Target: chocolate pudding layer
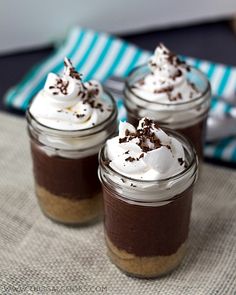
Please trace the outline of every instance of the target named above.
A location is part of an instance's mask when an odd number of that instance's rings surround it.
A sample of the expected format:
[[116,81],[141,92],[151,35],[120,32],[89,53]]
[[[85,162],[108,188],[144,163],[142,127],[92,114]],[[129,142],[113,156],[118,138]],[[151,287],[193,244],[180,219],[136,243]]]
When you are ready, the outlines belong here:
[[138,257],[159,256],[167,256],[176,253],[182,244],[184,244],[187,239],[188,235],[192,198],[192,186],[186,190],[186,191],[175,197],[174,197],[172,201],[155,204],[150,206],[132,204],[120,198],[116,195],[111,193],[105,188],[103,189],[105,218],[104,221],[105,231],[108,238],[118,249],[123,250]]
[[31,146],[34,174],[36,182],[39,186],[44,188],[51,193],[65,198],[78,200],[91,198],[96,195],[101,191],[101,186],[97,176],[98,162],[98,155],[96,154],[80,158],[72,158],[72,159],[54,155],[48,155],[43,149],[43,147],[31,141]]
[[187,188],[187,190],[168,201],[145,205],[139,204],[135,204],[126,200],[103,187],[104,209],[104,225],[106,241],[108,249],[108,255],[113,263],[124,272],[133,276],[146,278],[157,277],[168,273],[177,267],[181,262],[186,252],[191,210],[193,187]]
[[72,159],[55,156],[47,155],[41,146],[32,142],[31,147],[36,187],[36,192],[40,206],[45,215],[58,222],[72,224],[88,222],[97,218],[102,212],[101,186],[98,179],[97,174],[98,163],[97,154],[90,156],[77,159]]
[[203,120],[195,124],[194,125],[179,129],[175,130],[177,131],[185,136],[191,141],[197,153],[198,157],[200,161],[203,160],[203,150],[205,138],[206,130],[206,118],[203,119]]

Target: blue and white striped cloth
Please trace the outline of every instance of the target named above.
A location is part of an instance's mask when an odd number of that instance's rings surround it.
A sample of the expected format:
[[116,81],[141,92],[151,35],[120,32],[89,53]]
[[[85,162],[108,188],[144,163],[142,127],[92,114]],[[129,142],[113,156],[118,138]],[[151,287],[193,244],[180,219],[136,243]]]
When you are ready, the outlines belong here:
[[[102,82],[112,75],[124,77],[136,66],[145,62],[152,53],[140,49],[124,41],[104,33],[100,33],[90,30],[76,27],[71,30],[63,43],[57,48],[53,54],[42,63],[34,67],[23,79],[19,84],[12,88],[6,93],[5,102],[7,106],[23,110],[25,110],[36,93],[43,87],[48,72],[61,73],[63,69],[63,60],[65,56],[71,59],[78,71],[82,73],[85,80],[96,79]],[[236,68],[213,63],[196,59],[185,57],[187,62],[203,71],[208,77],[211,83],[213,95],[211,107],[211,113],[218,116],[223,116],[230,115],[236,118],[236,107],[231,104],[230,98],[234,95],[236,87]],[[232,162],[236,162],[236,138],[232,137],[223,139],[216,143],[212,144],[206,144],[204,152],[206,157],[208,157]],[[125,119],[125,112],[122,100],[118,100],[118,104],[120,119]],[[229,103],[220,99],[221,95],[229,99]]]

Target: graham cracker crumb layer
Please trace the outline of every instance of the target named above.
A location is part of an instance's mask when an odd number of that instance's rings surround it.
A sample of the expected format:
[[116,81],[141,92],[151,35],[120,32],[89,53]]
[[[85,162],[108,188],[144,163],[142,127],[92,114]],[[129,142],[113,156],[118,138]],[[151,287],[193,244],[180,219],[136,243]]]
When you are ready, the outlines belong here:
[[168,273],[175,269],[181,262],[186,252],[186,242],[183,243],[174,254],[166,256],[160,256],[140,257],[117,248],[106,235],[106,241],[108,248],[108,255],[113,263],[121,270],[129,275],[141,278],[154,278]]
[[43,212],[50,218],[55,221],[68,224],[80,224],[89,222],[95,219],[101,215],[102,211],[102,193],[95,194],[93,197],[84,199],[73,199],[67,198],[53,194],[45,189],[45,188],[40,186],[36,184],[36,194],[38,198],[39,204]]

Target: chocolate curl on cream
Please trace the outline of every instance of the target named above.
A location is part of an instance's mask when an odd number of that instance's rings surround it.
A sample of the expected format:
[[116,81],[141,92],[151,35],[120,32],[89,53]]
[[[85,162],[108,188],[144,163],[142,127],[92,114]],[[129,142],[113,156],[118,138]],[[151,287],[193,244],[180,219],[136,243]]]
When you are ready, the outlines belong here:
[[61,76],[53,73],[49,73],[43,89],[38,94],[30,107],[30,111],[39,122],[49,127],[65,130],[72,130],[88,128],[96,125],[105,120],[109,115],[111,111],[110,105],[105,103],[103,99],[103,90],[101,84],[97,81],[92,80],[87,82],[82,82],[82,75],[77,72],[70,59],[66,58],[64,60],[64,70]]
[[118,136],[107,141],[107,154],[110,161],[109,164],[111,168],[123,175],[126,176],[137,179],[150,180],[156,180],[172,176],[181,172],[184,168],[185,156],[182,144],[175,138],[166,134],[158,125],[148,118],[144,118],[139,121],[137,129],[129,123],[125,122],[120,122],[119,129],[119,134]]
[[189,82],[188,79],[187,74],[190,70],[190,68],[185,62],[180,60],[178,56],[165,47],[161,42],[156,49],[153,55],[149,60],[148,64],[150,71],[147,75],[138,81],[133,85],[133,91],[140,97],[144,98],[145,100],[163,103],[172,103],[187,101],[193,99],[199,95],[199,91],[194,84]]

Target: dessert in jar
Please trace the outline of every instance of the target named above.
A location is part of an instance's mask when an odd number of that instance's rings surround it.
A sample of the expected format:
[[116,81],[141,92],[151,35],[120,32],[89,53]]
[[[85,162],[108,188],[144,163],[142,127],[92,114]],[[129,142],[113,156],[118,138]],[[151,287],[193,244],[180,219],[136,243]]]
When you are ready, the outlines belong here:
[[101,145],[117,130],[117,112],[115,102],[111,95],[103,91],[102,86],[96,81],[83,82],[80,75],[75,69],[69,59],[65,58],[63,75],[59,76],[53,73],[49,73],[43,89],[36,95],[27,111],[28,130],[30,137],[36,193],[40,207],[47,216],[56,221],[67,224],[81,224],[95,220],[102,212],[101,200],[101,187],[97,175],[98,161],[97,156]]
[[148,64],[138,67],[131,72],[126,81],[124,92],[125,98],[125,103],[128,113],[128,121],[137,125],[138,119],[146,116],[158,122],[161,126],[170,128],[178,131],[191,140],[194,145],[200,160],[202,157],[207,115],[209,110],[211,94],[210,85],[205,75],[197,69],[188,65],[169,50],[161,43],[156,49],[153,56],[149,60]]
[[99,156],[99,177],[103,187],[104,209],[104,229],[109,258],[119,269],[128,274],[136,277],[149,278],[158,277],[171,271],[179,265],[185,255],[188,235],[193,191],[193,187],[197,177],[198,165],[196,154],[190,142],[183,136],[172,130],[163,130],[151,120],[145,118],[140,120],[137,129],[129,123],[120,123],[118,136],[108,140],[101,150]]

